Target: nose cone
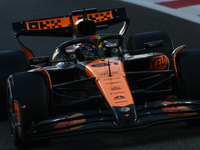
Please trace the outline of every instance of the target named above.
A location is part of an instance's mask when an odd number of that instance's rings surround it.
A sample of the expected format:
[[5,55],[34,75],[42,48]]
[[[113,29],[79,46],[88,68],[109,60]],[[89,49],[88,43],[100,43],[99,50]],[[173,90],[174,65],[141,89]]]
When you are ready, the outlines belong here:
[[103,60],[98,60],[94,61],[86,66],[86,74],[90,77],[96,77],[96,83],[99,89],[104,97],[111,108],[114,117],[116,122],[117,123],[122,126],[132,126],[136,123],[137,117],[135,109],[134,101],[128,84],[126,78],[124,70],[123,63],[119,60],[111,60],[105,59],[102,61]]
[[135,105],[133,104],[130,105],[122,107],[112,107],[113,114],[115,117],[115,119],[116,123],[123,127],[131,127],[135,125],[137,121],[137,117],[135,109]]

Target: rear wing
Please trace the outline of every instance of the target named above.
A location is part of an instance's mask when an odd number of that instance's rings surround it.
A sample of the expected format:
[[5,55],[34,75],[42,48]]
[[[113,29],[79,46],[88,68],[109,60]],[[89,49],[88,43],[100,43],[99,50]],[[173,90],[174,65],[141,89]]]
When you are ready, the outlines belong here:
[[33,58],[34,56],[33,52],[28,48],[19,40],[19,36],[21,35],[28,36],[44,36],[69,37],[73,37],[75,29],[76,28],[75,23],[80,19],[87,19],[92,20],[96,23],[97,27],[97,30],[105,28],[112,25],[117,24],[121,22],[125,22],[121,29],[119,33],[121,35],[123,35],[126,31],[128,27],[129,23],[129,19],[127,18],[126,13],[124,8],[113,9],[101,11],[97,11],[96,7],[91,9],[86,9],[74,11],[69,15],[58,17],[43,19],[29,21],[25,21],[17,22],[12,23],[14,34],[15,37],[28,57],[29,58]]
[[70,15],[58,17],[43,19],[38,20],[26,21],[16,22],[12,23],[14,34],[17,37],[21,35],[36,36],[47,36],[72,37],[73,35],[73,31],[74,25],[78,19],[86,18],[92,20],[97,24],[97,30],[103,28],[101,27],[113,25],[122,22],[124,22],[124,24],[119,33],[119,34],[123,35],[125,32],[129,24],[129,20],[126,15],[125,9],[123,8],[113,9],[102,11],[97,11],[96,7],[91,9],[85,9],[76,11],[72,11]]

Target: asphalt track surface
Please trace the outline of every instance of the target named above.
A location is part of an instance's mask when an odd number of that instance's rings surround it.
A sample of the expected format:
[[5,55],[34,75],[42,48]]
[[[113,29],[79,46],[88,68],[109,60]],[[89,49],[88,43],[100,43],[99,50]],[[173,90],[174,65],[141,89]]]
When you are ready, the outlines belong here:
[[[22,49],[12,35],[12,28],[11,23],[17,21],[30,20],[42,18],[46,18],[68,14],[73,10],[84,8],[92,8],[96,7],[100,10],[107,9],[125,7],[127,14],[131,21],[129,28],[125,36],[127,37],[134,34],[151,31],[160,30],[168,31],[174,43],[174,47],[184,44],[187,46],[186,49],[200,48],[200,25],[175,17],[149,9],[134,5],[114,0],[70,0],[41,0],[20,0],[16,1],[6,0],[0,0],[1,4],[0,5],[0,43],[1,51]],[[137,131],[132,131],[116,133],[95,133],[64,138],[53,139],[48,146],[39,148],[34,148],[34,150],[52,150],[56,149],[63,150],[90,149],[113,150],[111,149],[127,150],[131,149],[138,150],[158,150],[162,149],[179,150],[196,150],[200,149],[200,127],[189,127],[183,122],[180,123],[164,124]],[[43,38],[34,38],[30,40],[24,40],[33,47],[32,49],[36,56],[43,55],[52,55],[54,48],[63,41],[53,38],[47,38],[46,44]],[[13,150],[17,149],[12,145],[7,121],[0,121],[0,150]],[[114,31],[112,28],[108,31]]]

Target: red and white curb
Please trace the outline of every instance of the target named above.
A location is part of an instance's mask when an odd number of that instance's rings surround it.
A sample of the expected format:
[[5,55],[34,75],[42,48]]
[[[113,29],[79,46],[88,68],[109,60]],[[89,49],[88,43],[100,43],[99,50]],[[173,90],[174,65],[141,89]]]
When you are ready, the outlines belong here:
[[200,24],[200,0],[119,0],[122,1],[134,4],[152,9],[169,14],[180,18],[184,19]]

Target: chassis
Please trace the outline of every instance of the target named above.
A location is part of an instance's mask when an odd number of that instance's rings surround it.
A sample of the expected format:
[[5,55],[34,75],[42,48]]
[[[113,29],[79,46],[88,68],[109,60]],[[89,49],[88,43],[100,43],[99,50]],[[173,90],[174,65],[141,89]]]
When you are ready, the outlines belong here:
[[[0,61],[5,64],[5,68],[10,68],[2,74],[1,84],[2,92],[1,103],[5,104],[6,79],[7,81],[7,90],[8,116],[13,142],[17,148],[23,148],[29,147],[36,143],[39,144],[47,144],[51,138],[81,134],[97,131],[121,131],[139,129],[160,123],[180,121],[185,121],[190,125],[199,125],[200,95],[198,90],[200,85],[199,81],[200,69],[198,68],[199,62],[200,50],[196,49],[180,52],[185,45],[179,47],[174,50],[172,42],[169,35],[165,32],[161,31],[157,31],[139,34],[129,37],[125,47],[123,35],[129,24],[129,20],[126,16],[125,9],[122,8],[103,11],[98,11],[95,9],[86,9],[78,11],[73,11],[70,15],[61,17],[22,22],[17,22],[13,23],[14,34],[24,51],[6,51],[0,53]],[[19,38],[20,35],[37,36],[63,36],[72,37],[76,33],[81,37],[67,41],[59,45],[53,55],[52,61],[47,57],[35,57],[32,51],[22,44]],[[76,50],[80,43],[89,43],[95,46],[97,50],[97,56],[81,62]],[[100,35],[96,34],[96,30],[104,29],[121,22],[125,22],[119,34],[110,34]],[[106,54],[103,59],[98,47],[104,41],[106,45]],[[75,48],[67,53],[68,48]],[[73,58],[66,57],[70,55],[73,54]],[[109,42],[114,39],[115,42]]]

